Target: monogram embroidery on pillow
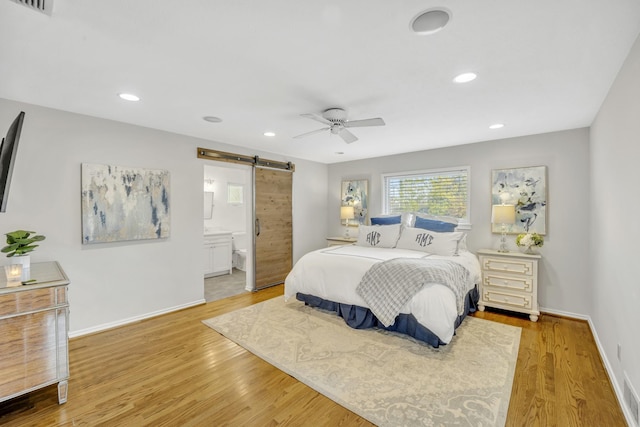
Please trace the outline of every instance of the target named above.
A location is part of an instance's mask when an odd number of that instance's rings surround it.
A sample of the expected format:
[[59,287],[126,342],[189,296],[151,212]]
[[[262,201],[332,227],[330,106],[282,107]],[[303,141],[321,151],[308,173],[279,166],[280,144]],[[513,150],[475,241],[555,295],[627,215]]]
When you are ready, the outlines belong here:
[[416,235],[415,241],[419,246],[424,247],[431,245],[432,242],[434,238],[433,235],[426,233],[421,233]]
[[381,235],[380,233],[376,231],[371,231],[373,232],[368,233],[366,237],[366,242],[372,246],[377,246],[380,242]]

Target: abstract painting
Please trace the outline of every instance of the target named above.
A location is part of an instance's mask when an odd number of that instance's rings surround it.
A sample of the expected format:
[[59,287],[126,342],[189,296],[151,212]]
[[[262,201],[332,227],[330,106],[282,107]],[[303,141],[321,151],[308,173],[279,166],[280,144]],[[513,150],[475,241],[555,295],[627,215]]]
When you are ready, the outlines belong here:
[[96,164],[82,164],[81,184],[82,188],[81,199],[83,244],[149,239],[157,239],[169,237],[170,227],[170,184],[169,171]]
[[[529,167],[492,170],[492,205],[501,204],[514,204],[516,211],[516,224],[507,225],[507,234],[531,233],[546,234],[547,218],[547,193],[546,180],[547,170],[546,166]],[[501,224],[492,224],[492,232],[501,233]]]
[[368,218],[368,180],[364,179],[365,180],[346,180],[342,181],[341,194],[341,206],[353,206],[355,217],[353,222],[348,225],[353,226],[366,225]]

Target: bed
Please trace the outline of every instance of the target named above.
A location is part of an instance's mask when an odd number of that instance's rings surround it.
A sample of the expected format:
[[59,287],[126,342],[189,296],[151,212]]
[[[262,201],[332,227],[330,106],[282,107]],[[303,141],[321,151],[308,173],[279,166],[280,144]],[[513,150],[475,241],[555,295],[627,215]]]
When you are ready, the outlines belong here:
[[[297,299],[311,306],[336,312],[353,328],[364,328],[377,327],[410,335],[435,347],[450,343],[456,330],[468,313],[475,311],[478,298],[478,285],[480,278],[480,267],[477,257],[466,249],[463,243],[464,233],[456,232],[440,232],[396,224],[386,224],[375,226],[361,226],[358,242],[352,245],[334,246],[317,250],[304,255],[294,266],[285,281],[285,300]],[[384,293],[382,302],[376,300],[380,292]],[[392,310],[388,311],[389,305],[395,305]],[[398,290],[408,286],[409,290]]]

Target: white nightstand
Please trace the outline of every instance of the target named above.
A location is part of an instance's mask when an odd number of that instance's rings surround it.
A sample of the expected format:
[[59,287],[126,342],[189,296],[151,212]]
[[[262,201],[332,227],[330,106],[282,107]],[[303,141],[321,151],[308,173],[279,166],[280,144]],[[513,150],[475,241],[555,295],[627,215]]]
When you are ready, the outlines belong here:
[[327,242],[327,246],[330,247],[332,246],[347,245],[357,242],[357,238],[353,237],[345,238],[347,237],[328,237],[326,238]]
[[484,311],[485,306],[492,307],[529,314],[530,320],[536,322],[540,314],[537,296],[538,274],[538,263],[542,256],[535,254],[527,254],[516,252],[508,252],[504,253],[489,249],[483,249],[478,251],[479,258],[482,270],[482,279],[480,287],[480,300],[478,304],[479,311]]

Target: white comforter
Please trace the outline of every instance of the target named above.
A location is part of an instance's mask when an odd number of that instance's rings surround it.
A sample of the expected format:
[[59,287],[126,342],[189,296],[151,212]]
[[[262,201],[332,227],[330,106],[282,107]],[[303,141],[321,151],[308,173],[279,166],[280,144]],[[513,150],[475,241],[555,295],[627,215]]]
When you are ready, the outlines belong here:
[[[461,251],[459,256],[447,257],[427,254],[423,252],[401,249],[372,248],[349,245],[325,248],[308,253],[297,262],[285,280],[284,300],[288,300],[299,292],[320,297],[324,299],[336,302],[367,307],[366,303],[356,292],[356,288],[367,270],[374,264],[385,260],[402,257],[411,258],[429,257],[454,261],[467,268],[474,279],[472,283],[480,283],[480,267],[477,257],[468,251]],[[403,307],[402,313],[410,313],[424,326],[439,337],[442,342],[449,343],[454,333],[454,325],[458,315],[456,305],[455,297],[452,291],[444,285],[430,282]]]

